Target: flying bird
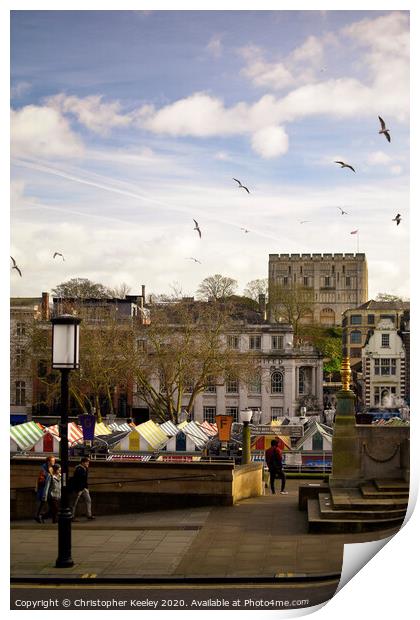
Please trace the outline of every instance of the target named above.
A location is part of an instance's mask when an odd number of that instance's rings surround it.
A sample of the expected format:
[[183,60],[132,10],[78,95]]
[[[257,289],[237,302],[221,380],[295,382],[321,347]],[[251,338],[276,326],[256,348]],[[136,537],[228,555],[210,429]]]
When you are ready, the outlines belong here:
[[54,260],[56,256],[61,256],[63,261],[65,261],[65,259],[63,255],[59,252],[55,252],[53,256],[53,258]]
[[397,227],[399,225],[402,219],[400,214],[399,213],[395,216],[396,217],[391,220],[394,221],[397,223]]
[[381,126],[381,130],[377,133],[382,134],[384,134],[389,143],[391,141],[390,132],[389,134],[389,129],[386,128],[386,125],[383,119],[379,116],[378,116]]
[[356,172],[354,168],[350,165],[344,162],[340,161],[336,161],[333,163],[337,163],[341,165],[341,168],[348,168],[352,170],[354,172]]
[[21,277],[22,277],[22,273],[18,266],[17,265],[15,260],[11,255],[10,257],[13,263],[13,265],[12,269],[16,269],[20,276]]
[[200,263],[202,262],[197,259],[193,257],[187,257],[186,260],[192,260],[197,263],[202,264]]
[[193,220],[195,224],[195,226],[194,230],[198,230],[197,231],[201,240],[201,231],[199,227],[198,223],[194,218]]
[[245,234],[249,233],[250,231],[248,229],[241,227],[241,230],[243,230]]
[[336,207],[340,210],[341,214],[342,215],[347,214],[349,213],[345,211],[340,207]]
[[241,188],[245,189],[248,194],[250,194],[250,192],[248,188],[241,183],[238,179],[234,178],[232,179],[237,182],[239,184],[239,188]]
[[299,222],[301,224],[307,223],[309,223],[311,222],[307,220],[304,220]]

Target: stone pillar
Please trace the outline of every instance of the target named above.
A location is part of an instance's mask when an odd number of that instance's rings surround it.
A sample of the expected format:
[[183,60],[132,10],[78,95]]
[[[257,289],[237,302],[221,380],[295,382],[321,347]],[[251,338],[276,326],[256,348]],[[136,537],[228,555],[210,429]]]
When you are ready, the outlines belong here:
[[287,416],[287,415],[291,416],[295,415],[295,410],[294,403],[296,399],[297,390],[296,383],[295,367],[292,363],[292,365],[284,365],[284,415]]
[[262,366],[261,373],[261,424],[269,424],[271,420],[271,393],[270,374],[270,370],[268,367]]
[[361,464],[359,443],[355,425],[355,395],[349,388],[351,375],[349,357],[343,359],[341,375],[342,377],[343,388],[337,394],[336,414],[332,447],[332,455],[333,459],[332,468],[332,472],[329,482],[330,487],[340,487],[349,488],[358,486],[361,478]]

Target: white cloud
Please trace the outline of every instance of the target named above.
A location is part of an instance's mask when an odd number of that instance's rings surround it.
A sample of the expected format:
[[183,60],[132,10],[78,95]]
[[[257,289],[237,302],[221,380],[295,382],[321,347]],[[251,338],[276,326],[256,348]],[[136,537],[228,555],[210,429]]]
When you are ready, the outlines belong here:
[[312,35],[306,39],[304,43],[293,51],[290,56],[292,61],[299,63],[308,63],[312,65],[319,65],[323,62],[324,52],[324,45],[322,40]]
[[58,111],[48,107],[30,105],[17,110],[11,110],[11,147],[12,155],[19,157],[31,156],[40,157],[56,157],[60,158],[77,157],[83,154],[83,145],[79,137],[73,133],[67,120]]
[[67,96],[63,92],[45,100],[47,104],[65,114],[70,114],[76,117],[79,123],[96,133],[106,135],[111,128],[128,126],[132,121],[130,115],[120,113],[121,109],[121,104],[117,101],[104,103],[102,100],[102,95],[93,95],[82,98],[75,96]]
[[282,127],[269,126],[257,131],[252,137],[252,147],[258,154],[267,159],[270,158],[277,157],[284,154],[288,151],[288,143],[289,145],[288,137],[285,131]]
[[221,36],[219,35],[214,35],[209,42],[206,47],[207,51],[215,58],[219,58],[222,54],[223,47],[222,45]]
[[391,157],[382,151],[376,151],[369,154],[367,160],[370,165],[380,165],[389,163],[391,161]]

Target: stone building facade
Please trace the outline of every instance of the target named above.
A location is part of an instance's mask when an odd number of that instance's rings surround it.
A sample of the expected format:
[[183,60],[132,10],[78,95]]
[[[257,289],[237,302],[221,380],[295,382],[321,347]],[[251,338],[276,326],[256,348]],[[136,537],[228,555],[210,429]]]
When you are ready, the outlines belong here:
[[363,399],[365,407],[391,407],[400,406],[401,400],[406,398],[406,356],[403,341],[392,319],[382,319],[367,337],[366,343],[362,350],[363,394]]
[[292,288],[294,286],[311,291],[313,296],[312,311],[306,312],[305,322],[313,322],[327,326],[341,325],[342,313],[349,308],[354,308],[367,301],[368,297],[368,273],[366,257],[364,253],[330,254],[270,254],[268,271],[269,291],[269,318],[273,321],[275,313],[272,300],[275,298],[274,289],[279,286]]
[[[290,326],[264,322],[260,324],[249,324],[243,323],[237,326],[228,337],[230,346],[241,352],[252,350],[258,357],[258,369],[254,380],[251,385],[240,381],[227,381],[222,385],[211,386],[196,397],[194,404],[193,419],[200,422],[204,420],[214,423],[216,414],[231,414],[238,421],[239,411],[248,408],[261,412],[260,423],[266,423],[284,416],[295,416],[299,414],[301,406],[306,406],[308,415],[321,413],[323,398],[323,361],[321,353],[311,346],[294,347],[293,332]],[[187,405],[189,398],[187,393],[182,402],[183,406]],[[136,404],[139,408],[143,405],[140,400]],[[154,388],[159,389],[159,384],[157,380]]]

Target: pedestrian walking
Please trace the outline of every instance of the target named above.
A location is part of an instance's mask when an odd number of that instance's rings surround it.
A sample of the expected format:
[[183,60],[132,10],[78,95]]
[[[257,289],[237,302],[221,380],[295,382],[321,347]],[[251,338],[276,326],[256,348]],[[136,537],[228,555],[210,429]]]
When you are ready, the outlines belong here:
[[43,500],[48,502],[49,508],[53,523],[56,523],[59,510],[61,495],[61,468],[59,464],[54,464],[51,473],[48,474],[44,491],[44,496]]
[[270,478],[270,486],[272,494],[275,494],[275,479],[280,477],[281,481],[281,494],[288,494],[285,490],[286,478],[283,470],[282,461],[282,452],[279,446],[279,440],[273,439],[271,442],[271,447],[265,451],[265,459],[269,470]]
[[44,499],[45,496],[44,491],[48,476],[52,474],[54,463],[55,465],[55,456],[48,456],[45,462],[42,466],[38,475],[36,486],[36,507],[35,520],[39,523],[43,523],[45,518],[47,518],[49,510],[47,512],[48,504],[47,499]]
[[79,465],[77,465],[74,471],[72,482],[72,488],[76,495],[75,501],[73,507],[73,520],[77,522],[76,515],[76,509],[80,498],[82,497],[85,503],[87,517],[90,521],[96,518],[92,515],[91,499],[88,487],[88,473],[90,461],[88,457],[82,457]]

